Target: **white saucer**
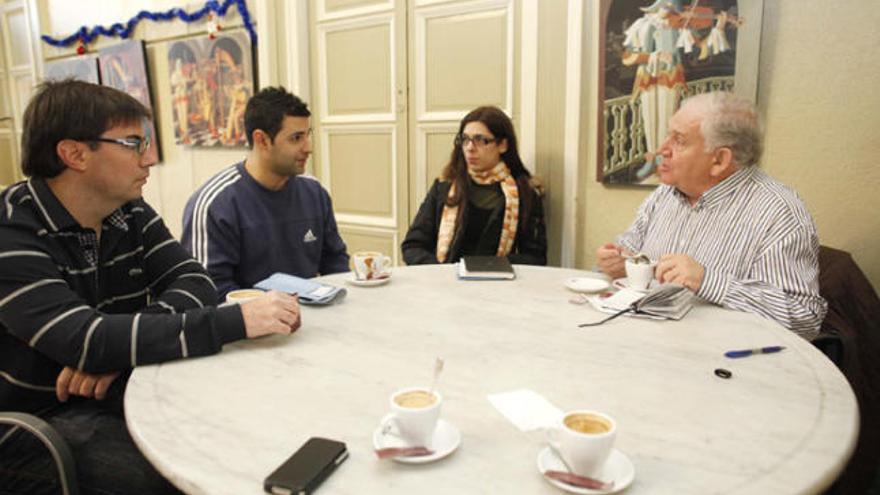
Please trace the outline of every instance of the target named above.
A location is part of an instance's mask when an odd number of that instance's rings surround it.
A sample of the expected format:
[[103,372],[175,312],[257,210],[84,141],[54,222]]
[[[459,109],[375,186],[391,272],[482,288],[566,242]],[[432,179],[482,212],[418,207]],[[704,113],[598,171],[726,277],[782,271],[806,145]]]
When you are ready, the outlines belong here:
[[[435,452],[431,455],[406,457],[393,457],[394,461],[410,464],[419,464],[432,462],[444,458],[456,450],[461,442],[461,434],[456,427],[444,419],[439,419],[431,443],[427,448]],[[375,449],[394,447],[405,447],[410,446],[402,439],[391,432],[383,434],[381,426],[373,432],[373,445]],[[384,424],[388,415],[379,423]]]
[[646,292],[657,287],[659,283],[656,279],[652,279],[647,289],[637,289],[630,287],[628,281],[626,277],[622,277],[613,280],[611,285],[617,289],[622,289],[627,288],[639,292]]
[[[598,479],[605,482],[614,482],[613,488],[609,490],[597,490],[579,487],[543,476],[548,482],[567,492],[587,495],[616,493],[625,489],[633,482],[635,475],[635,469],[629,458],[623,453],[617,449],[613,449]],[[537,466],[540,474],[550,470],[567,471],[566,467],[549,446],[539,452],[537,459]]]
[[609,284],[607,281],[600,278],[588,277],[573,277],[565,280],[564,284],[566,288],[575,292],[582,293],[594,293],[603,291],[609,288]]
[[345,279],[348,284],[361,287],[369,287],[383,285],[391,281],[391,275],[383,278],[367,280],[360,280],[356,278],[353,275]]

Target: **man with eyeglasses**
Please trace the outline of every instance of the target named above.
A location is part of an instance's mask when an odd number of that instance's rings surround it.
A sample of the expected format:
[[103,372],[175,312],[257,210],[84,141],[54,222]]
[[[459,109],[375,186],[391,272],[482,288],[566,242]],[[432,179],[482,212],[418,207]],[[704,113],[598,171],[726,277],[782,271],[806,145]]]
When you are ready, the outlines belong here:
[[[44,419],[60,433],[73,452],[81,492],[93,493],[159,494],[177,491],[148,464],[133,443],[124,424],[121,397],[130,369],[136,366],[216,353],[228,342],[274,333],[289,334],[300,326],[297,298],[274,292],[245,304],[216,308],[216,289],[201,265],[191,257],[171,235],[158,215],[140,196],[156,157],[150,146],[150,112],[134,98],[113,88],[72,80],[44,83],[29,103],[23,119],[22,168],[28,179],[0,192],[0,393],[0,411],[28,412]],[[0,427],[0,493],[59,493],[61,489],[52,458],[36,437],[18,428]]]
[[191,196],[184,210],[182,243],[207,270],[216,284],[221,296],[237,288],[248,288],[277,271],[305,278],[349,271],[349,259],[345,245],[338,232],[330,196],[317,180],[304,174],[307,160],[312,152],[310,113],[305,103],[282,87],[268,87],[251,97],[245,109],[245,128],[250,149],[246,159],[227,168],[210,179]]
[[669,121],[669,134],[658,150],[664,158],[657,171],[662,184],[642,204],[631,227],[616,240],[597,248],[597,262],[602,271],[613,277],[625,276],[624,258],[640,251],[657,261],[655,277],[658,281],[683,284],[706,301],[731,309],[755,313],[778,323],[807,339],[816,336],[828,307],[818,292],[818,236],[811,216],[795,192],[767,175],[757,166],[762,150],[762,136],[756,108],[747,100],[727,92],[712,92],[689,98]]

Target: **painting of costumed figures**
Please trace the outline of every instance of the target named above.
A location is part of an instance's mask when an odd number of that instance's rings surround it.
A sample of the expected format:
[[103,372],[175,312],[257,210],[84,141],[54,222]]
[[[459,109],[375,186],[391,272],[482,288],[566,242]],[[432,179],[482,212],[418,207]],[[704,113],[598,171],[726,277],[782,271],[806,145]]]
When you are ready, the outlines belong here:
[[173,114],[176,143],[185,145],[209,147],[245,147],[247,142],[244,126],[244,115],[246,104],[253,92],[253,73],[251,45],[245,32],[223,34],[213,39],[203,38],[174,42],[168,51],[169,73],[173,102]]
[[[154,112],[151,99],[150,88],[143,41],[139,40],[129,40],[99,50],[98,60],[100,69],[102,84],[125,92],[132,96],[146,106],[150,111]],[[151,137],[151,145],[146,153],[151,153],[156,162],[161,160],[161,152],[154,122],[150,121],[150,127],[147,131]]]
[[93,55],[85,55],[73,58],[69,58],[48,62],[44,65],[44,79],[54,81],[70,78],[95,84],[100,84],[99,72],[97,62],[97,57]]
[[600,85],[599,128],[599,161],[598,180],[607,184],[655,185],[659,183],[655,171],[664,158],[657,152],[667,134],[667,122],[687,96],[713,90],[733,91],[737,65],[739,30],[750,20],[740,16],[741,4],[754,0],[695,0],[689,5],[682,0],[602,0],[603,31],[600,35],[600,67],[603,80]]

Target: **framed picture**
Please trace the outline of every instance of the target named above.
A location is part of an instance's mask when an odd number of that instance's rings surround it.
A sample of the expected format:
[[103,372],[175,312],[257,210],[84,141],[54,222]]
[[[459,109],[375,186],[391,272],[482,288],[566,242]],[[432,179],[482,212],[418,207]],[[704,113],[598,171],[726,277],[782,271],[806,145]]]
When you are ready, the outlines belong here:
[[242,147],[248,145],[244,128],[244,113],[247,102],[253,93],[253,69],[251,44],[245,32],[232,32],[210,39],[206,37],[174,42],[168,51],[169,75],[173,100],[173,114],[176,143],[198,146]]
[[44,65],[44,79],[49,80],[59,80],[70,78],[96,84],[100,84],[100,79],[96,56],[92,55],[85,55],[48,62]]
[[[130,40],[98,50],[98,59],[102,84],[123,91],[134,97],[152,111],[153,109],[150,92],[150,87],[143,42],[139,40]],[[151,122],[152,144],[149,152],[155,152],[157,161],[161,160],[161,152],[154,122]]]
[[655,171],[662,158],[656,152],[667,135],[667,123],[683,99],[694,94],[717,90],[733,91],[755,99],[763,0],[704,0],[686,4],[684,0],[601,0],[601,20],[599,62],[598,163],[597,180],[606,184],[655,185],[659,183]]

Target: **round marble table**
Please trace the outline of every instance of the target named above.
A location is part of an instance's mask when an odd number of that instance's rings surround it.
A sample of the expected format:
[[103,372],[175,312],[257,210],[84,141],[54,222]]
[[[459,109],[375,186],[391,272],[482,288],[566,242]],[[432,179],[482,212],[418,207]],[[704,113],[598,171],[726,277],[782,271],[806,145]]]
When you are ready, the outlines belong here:
[[[637,475],[626,494],[818,493],[836,477],[852,451],[859,426],[855,396],[842,374],[812,345],[774,323],[753,315],[700,305],[680,322],[619,318],[598,327],[580,330],[576,325],[603,316],[589,307],[569,303],[573,294],[563,286],[565,278],[587,274],[578,270],[516,266],[516,281],[458,281],[452,265],[395,268],[390,284],[373,287],[350,287],[343,302],[328,307],[303,307],[303,328],[292,336],[273,336],[229,345],[217,356],[136,368],[129,382],[125,402],[127,424],[137,444],[157,469],[188,494],[260,494],[264,478],[312,435],[345,441],[351,456],[317,491],[322,494],[403,493],[563,493],[540,475],[535,460],[544,443],[542,431],[521,432],[491,405],[486,395],[521,388],[533,389],[561,409],[590,408],[608,413],[618,420],[617,447],[632,460]],[[371,435],[388,408],[389,393],[402,386],[428,384],[436,355],[447,362],[438,388],[444,393],[443,417],[461,430],[462,446],[450,456],[431,464],[407,465],[375,458]],[[723,357],[724,350],[784,344],[785,352],[733,360]],[[731,370],[734,377],[725,381],[712,373],[718,366]],[[324,277],[322,281],[342,285],[350,273]]]

